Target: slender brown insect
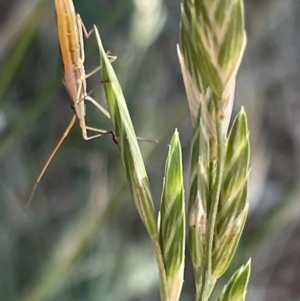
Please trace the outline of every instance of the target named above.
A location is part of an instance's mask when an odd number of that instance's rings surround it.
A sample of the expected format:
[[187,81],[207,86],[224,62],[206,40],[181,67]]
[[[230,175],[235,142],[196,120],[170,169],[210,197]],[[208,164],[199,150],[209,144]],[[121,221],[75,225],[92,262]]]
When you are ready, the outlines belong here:
[[[82,131],[82,135],[85,140],[89,140],[100,136],[103,134],[112,134],[114,141],[116,141],[116,138],[113,132],[99,129],[92,127],[86,125],[85,116],[85,100],[87,100],[94,104],[97,108],[109,118],[111,118],[109,114],[101,105],[88,95],[86,85],[86,78],[92,75],[99,70],[101,66],[97,68],[89,74],[85,74],[84,64],[85,56],[84,51],[83,32],[87,38],[90,36],[91,32],[88,33],[83,23],[79,14],[76,14],[73,2],[72,0],[55,0],[55,6],[57,17],[57,25],[59,42],[64,66],[64,83],[72,101],[72,107],[75,113],[58,143],[45,164],[32,190],[29,198],[27,202],[27,206],[29,205],[33,197],[37,187],[44,173],[55,154],[62,143],[67,136],[74,124],[77,116]],[[88,137],[87,130],[98,133]],[[113,61],[117,58],[108,54],[111,61]]]

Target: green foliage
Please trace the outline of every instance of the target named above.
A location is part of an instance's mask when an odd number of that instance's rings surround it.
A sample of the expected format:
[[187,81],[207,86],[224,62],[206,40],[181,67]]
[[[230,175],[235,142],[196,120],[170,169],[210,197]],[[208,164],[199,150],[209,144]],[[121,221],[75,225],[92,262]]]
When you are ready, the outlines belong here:
[[249,175],[249,138],[245,113],[242,111],[236,119],[228,139],[227,132],[230,119],[235,88],[236,76],[245,47],[246,40],[244,25],[243,1],[237,0],[227,1],[193,0],[187,0],[182,3],[181,26],[181,41],[178,54],[188,99],[192,121],[194,125],[194,133],[192,145],[189,208],[189,246],[194,268],[196,287],[196,300],[204,301],[208,299],[217,280],[227,269],[231,261],[244,226],[248,210],[247,196]]
[[250,265],[251,261],[249,260],[247,264],[236,271],[232,276],[225,287],[224,288],[219,298],[218,297],[218,301],[244,301],[246,296],[247,287],[250,275]]
[[145,168],[134,130],[122,91],[114,71],[102,45],[102,43],[96,26],[94,26],[95,31],[101,57],[102,74],[106,96],[113,125],[114,126],[117,143],[119,147],[124,168],[127,176],[128,182],[134,197],[135,202],[141,218],[150,236],[154,237],[158,236],[152,198],[150,191],[149,183]]
[[96,26],[94,26],[101,57],[102,75],[112,122],[115,129],[116,140],[119,147],[124,168],[126,173],[127,179],[133,195],[137,209],[152,241],[160,273],[160,292],[162,300],[170,301],[179,299],[180,294],[183,281],[184,259],[185,227],[182,168],[181,149],[177,131],[174,133],[166,165],[165,178],[165,182],[162,195],[161,206],[158,223],[159,229],[156,222],[153,203],[150,190],[149,183],[144,164],[131,121],[121,87],[104,49]]
[[219,278],[227,269],[232,259],[244,226],[248,211],[248,192],[249,170],[249,136],[245,112],[243,108],[236,118],[234,122],[226,144],[225,164],[221,191],[217,216],[216,225],[216,230],[214,238],[213,257],[213,273],[215,278]]
[[191,152],[191,164],[190,183],[189,206],[189,243],[190,251],[194,267],[199,269],[203,263],[203,258],[206,233],[207,213],[209,206],[208,202],[209,198],[210,165],[209,142],[208,136],[205,130],[204,124],[207,117],[206,115],[206,111],[200,104],[199,111],[199,115],[197,121],[197,125],[194,129]]
[[165,169],[165,177],[161,202],[159,220],[160,244],[162,251],[163,257],[167,280],[168,292],[168,296],[169,300],[179,300],[180,295],[183,282],[184,263],[185,253],[185,220],[184,197],[182,161],[181,147],[177,131],[175,131],[171,143]]

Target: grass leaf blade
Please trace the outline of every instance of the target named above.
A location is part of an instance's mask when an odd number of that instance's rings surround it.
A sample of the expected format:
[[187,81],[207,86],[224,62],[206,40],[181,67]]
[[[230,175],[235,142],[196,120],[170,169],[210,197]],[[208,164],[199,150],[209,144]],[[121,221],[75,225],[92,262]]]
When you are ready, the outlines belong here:
[[183,176],[181,147],[177,130],[175,131],[171,143],[165,169],[165,177],[161,201],[160,218],[160,227],[159,231],[160,237],[160,244],[162,251],[166,274],[168,290],[168,299],[174,301],[179,300],[179,298],[183,282],[185,243],[185,221]]
[[106,54],[102,45],[99,33],[96,26],[94,26],[96,36],[101,58],[102,74],[105,92],[113,125],[115,129],[115,134],[117,138],[123,164],[127,178],[129,184],[134,197],[135,203],[141,218],[151,238],[157,237],[158,233],[157,228],[154,208],[148,177],[146,171],[133,126],[130,117],[126,104],[124,96],[116,75]]

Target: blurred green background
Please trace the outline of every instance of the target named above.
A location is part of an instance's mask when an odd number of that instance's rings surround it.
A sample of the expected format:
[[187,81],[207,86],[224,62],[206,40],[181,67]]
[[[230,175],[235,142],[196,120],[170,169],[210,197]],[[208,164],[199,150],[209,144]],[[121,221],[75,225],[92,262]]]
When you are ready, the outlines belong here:
[[[136,211],[124,175],[117,147],[109,136],[85,142],[77,123],[55,157],[42,180],[30,208],[25,208],[24,204],[41,168],[60,137],[72,116],[71,104],[62,82],[63,74],[60,52],[58,45],[54,5],[54,0],[0,0],[0,267],[0,300],[56,300],[118,300],[122,301],[159,300],[157,271],[150,243]],[[253,1],[247,0],[245,4],[248,44],[238,76],[234,112],[245,105],[251,133],[251,152],[250,213],[240,245],[227,277],[251,256],[253,265],[247,300],[300,300],[300,244],[299,155],[300,141],[299,95],[300,69],[300,2],[296,0],[279,0]],[[121,83],[137,134],[141,137],[159,139],[159,144],[140,142],[149,175],[155,203],[159,204],[165,160],[171,136],[175,128],[179,129],[183,149],[185,180],[188,184],[190,141],[192,130],[185,93],[176,52],[179,34],[180,0],[161,0],[73,0],[88,30],[95,23],[99,28],[105,48],[119,57],[113,65]],[[99,57],[94,36],[85,42],[86,72],[90,71],[99,65]],[[87,105],[87,118],[89,125],[110,129],[110,122],[92,106]],[[193,300],[194,288],[191,266],[187,253],[186,276],[181,300]],[[97,87],[92,96],[104,106],[105,101],[99,75],[88,79],[88,88]]]

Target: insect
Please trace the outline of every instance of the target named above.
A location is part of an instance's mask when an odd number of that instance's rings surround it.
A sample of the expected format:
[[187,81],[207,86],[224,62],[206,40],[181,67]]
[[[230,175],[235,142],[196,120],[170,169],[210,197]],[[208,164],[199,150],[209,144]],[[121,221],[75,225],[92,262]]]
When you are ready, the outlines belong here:
[[[83,138],[87,140],[95,138],[106,132],[92,127],[86,126],[85,119],[85,104],[84,100],[87,100],[91,102],[102,112],[109,118],[110,118],[109,114],[103,107],[87,94],[86,89],[86,78],[90,76],[99,70],[99,68],[97,68],[89,74],[85,74],[84,64],[85,56],[84,51],[83,32],[87,38],[90,36],[91,32],[88,33],[81,19],[80,15],[75,13],[75,9],[72,0],[55,0],[55,5],[57,16],[57,23],[59,43],[60,45],[64,67],[64,83],[69,94],[73,102],[73,106],[81,127]],[[88,137],[87,130],[89,130],[100,133],[92,136]],[[111,60],[116,59],[111,56]]]
[[[57,17],[57,25],[59,42],[64,66],[64,83],[68,93],[72,101],[72,107],[74,111],[74,115],[58,143],[45,164],[32,190],[29,198],[27,202],[27,206],[29,205],[35,193],[37,187],[44,173],[58,149],[74,125],[76,118],[79,120],[79,123],[82,130],[82,135],[85,140],[90,140],[105,134],[111,134],[115,142],[116,138],[113,132],[99,129],[92,127],[86,125],[85,116],[85,100],[89,101],[92,103],[105,115],[110,118],[109,114],[101,105],[88,95],[86,84],[86,78],[92,75],[99,70],[101,66],[92,71],[89,75],[85,73],[84,63],[85,59],[83,36],[83,32],[87,39],[93,31],[87,32],[79,14],[76,14],[73,2],[72,0],[55,0],[55,6]],[[87,130],[98,133],[88,137]],[[110,61],[113,61],[117,58],[108,54]]]

